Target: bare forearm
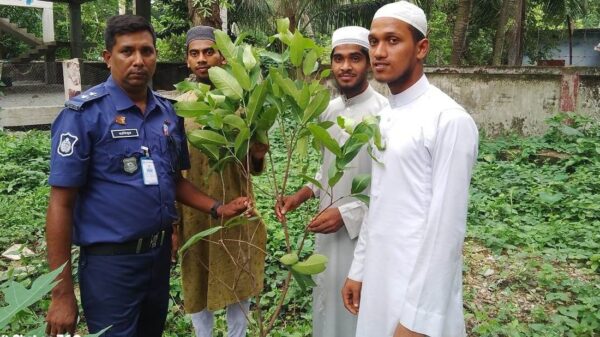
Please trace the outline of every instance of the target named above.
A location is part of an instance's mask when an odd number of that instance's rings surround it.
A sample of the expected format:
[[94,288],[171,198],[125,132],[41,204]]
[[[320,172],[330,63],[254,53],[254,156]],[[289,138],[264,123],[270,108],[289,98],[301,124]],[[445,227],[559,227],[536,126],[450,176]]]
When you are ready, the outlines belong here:
[[195,208],[201,211],[206,213],[210,213],[211,208],[214,204],[215,200],[211,198],[199,190],[190,182],[184,178],[179,178],[176,189],[176,197],[177,201],[182,203],[190,207]]
[[300,204],[304,203],[304,202],[313,197],[314,197],[314,195],[313,190],[306,186],[304,186],[294,194]]
[[65,267],[58,277],[61,281],[52,291],[53,296],[69,295],[73,293],[73,283],[71,271],[71,255],[72,233],[72,207],[75,197],[76,191],[65,189],[58,189],[53,187],[51,191],[49,206],[47,211],[46,226],[46,234],[48,261],[50,269],[53,270],[66,263]]

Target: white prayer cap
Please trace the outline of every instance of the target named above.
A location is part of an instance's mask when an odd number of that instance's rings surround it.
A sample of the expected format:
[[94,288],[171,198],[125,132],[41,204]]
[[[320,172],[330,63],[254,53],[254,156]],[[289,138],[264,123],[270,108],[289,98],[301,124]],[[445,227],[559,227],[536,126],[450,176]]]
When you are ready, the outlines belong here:
[[368,40],[369,30],[362,27],[356,26],[345,26],[347,27],[342,27],[334,31],[332,35],[332,48],[336,47],[343,44],[355,44],[369,49],[369,42]]
[[426,16],[423,10],[417,6],[404,0],[398,2],[387,4],[381,7],[375,14],[373,20],[384,17],[394,18],[406,22],[421,32],[425,37],[427,34],[427,21]]

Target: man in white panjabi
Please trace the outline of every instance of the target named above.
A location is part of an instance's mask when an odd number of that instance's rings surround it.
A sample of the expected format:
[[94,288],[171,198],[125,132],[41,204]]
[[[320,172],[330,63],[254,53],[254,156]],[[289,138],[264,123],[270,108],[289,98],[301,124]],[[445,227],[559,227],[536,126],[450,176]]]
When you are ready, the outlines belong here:
[[429,83],[423,72],[423,63],[429,48],[426,17],[420,8],[404,0],[381,7],[374,16],[369,36],[371,64],[376,80],[387,83],[392,94],[389,98],[390,107],[381,112],[380,126],[386,149],[373,155],[379,160],[373,163],[370,207],[359,237],[352,266],[342,292],[344,304],[349,311],[358,314],[356,337],[417,336],[444,337],[466,336],[462,306],[462,249],[466,227],[468,192],[472,169],[477,156],[478,138],[477,127],[468,113],[448,96]]
[[[283,198],[276,206],[276,215],[282,221],[287,211],[291,211],[311,197],[319,197],[321,214],[310,222],[308,229],[316,234],[316,252],[325,255],[329,258],[327,269],[316,277],[317,286],[313,292],[313,337],[346,337],[355,335],[356,318],[345,310],[339,296],[340,291],[350,267],[357,238],[367,206],[362,202],[353,198],[336,199],[350,195],[352,179],[358,174],[371,173],[371,157],[363,148],[350,164],[341,179],[334,187],[330,195],[311,184],[303,187],[294,194]],[[331,121],[336,123],[328,129],[331,136],[342,145],[350,135],[336,124],[337,116],[343,116],[359,123],[364,117],[375,115],[388,105],[387,99],[375,91],[369,84],[367,78],[369,67],[367,28],[351,26],[337,29],[332,36],[331,68],[341,95],[330,102],[328,107],[321,117],[321,121]],[[323,187],[328,186],[328,168],[335,163],[335,156],[324,148],[323,162],[316,176]]]

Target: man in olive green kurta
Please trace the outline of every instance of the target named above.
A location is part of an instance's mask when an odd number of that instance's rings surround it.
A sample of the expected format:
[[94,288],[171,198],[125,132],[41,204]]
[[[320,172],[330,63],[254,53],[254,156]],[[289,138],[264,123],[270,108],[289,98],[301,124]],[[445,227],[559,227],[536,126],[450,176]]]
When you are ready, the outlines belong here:
[[[245,336],[247,323],[246,318],[249,305],[248,299],[262,291],[263,283],[266,237],[266,227],[261,221],[251,221],[249,223],[221,230],[196,244],[185,253],[182,260],[182,276],[185,310],[191,314],[197,337],[211,336],[213,323],[212,311],[227,307],[227,316],[229,336]],[[250,149],[250,169],[243,169],[237,164],[228,164],[221,173],[211,171],[208,158],[193,146],[189,146],[191,168],[187,173],[187,179],[198,188],[214,199],[226,202],[239,196],[248,196],[254,199],[250,178],[243,172],[258,173],[263,170],[263,160],[267,150],[266,146],[256,142]],[[199,26],[191,29],[187,36],[187,65],[193,73],[188,80],[203,82],[209,84],[208,69],[213,66],[219,66],[225,62],[220,53],[213,48],[214,36],[211,27]],[[214,226],[222,225],[221,220],[217,220],[208,215],[183,206],[180,233],[180,237],[183,243],[195,234]],[[200,126],[192,119],[186,119],[185,124],[186,132],[196,129]],[[180,96],[177,100],[188,101],[197,100],[192,92]]]

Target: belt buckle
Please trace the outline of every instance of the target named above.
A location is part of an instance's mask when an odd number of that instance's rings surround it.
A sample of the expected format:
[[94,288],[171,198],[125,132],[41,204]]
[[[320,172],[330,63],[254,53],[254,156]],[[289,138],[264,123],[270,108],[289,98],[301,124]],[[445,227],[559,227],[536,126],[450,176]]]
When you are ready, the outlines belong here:
[[152,235],[150,244],[150,248],[155,248],[157,244],[159,233]]

